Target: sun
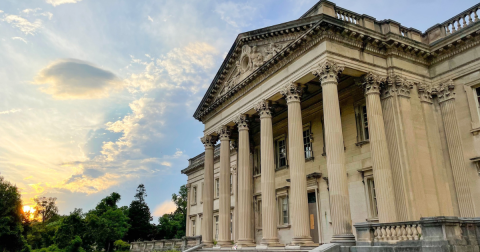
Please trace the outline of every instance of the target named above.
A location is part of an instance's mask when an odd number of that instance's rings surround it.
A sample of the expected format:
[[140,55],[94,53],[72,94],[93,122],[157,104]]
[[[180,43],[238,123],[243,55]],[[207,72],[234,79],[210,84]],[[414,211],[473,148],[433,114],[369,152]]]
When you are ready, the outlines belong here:
[[24,205],[23,208],[23,212],[25,213],[30,212],[30,214],[29,219],[32,220],[34,219],[34,215],[35,209],[28,205]]

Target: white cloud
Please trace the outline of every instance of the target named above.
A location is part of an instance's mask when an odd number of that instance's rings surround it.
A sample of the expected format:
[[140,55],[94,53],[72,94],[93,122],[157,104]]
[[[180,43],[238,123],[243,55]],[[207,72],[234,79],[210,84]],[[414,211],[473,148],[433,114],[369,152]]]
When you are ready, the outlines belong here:
[[13,40],[19,40],[27,44],[27,42],[24,38],[18,37],[12,37]]
[[50,94],[57,99],[90,99],[101,98],[109,96],[111,92],[121,88],[121,81],[116,75],[111,72],[95,66],[87,62],[74,59],[63,59],[52,63],[40,71],[35,79],[34,84],[47,85],[47,87],[42,87],[40,90],[48,94]]
[[50,4],[54,6],[57,6],[63,4],[72,3],[76,3],[81,1],[83,0],[46,0],[46,3]]
[[148,20],[152,22],[154,22],[153,17],[152,19],[149,15],[148,18]]
[[22,17],[15,15],[6,15],[4,19],[6,22],[11,24],[15,27],[19,29],[24,33],[27,35],[34,35],[36,31],[36,30],[40,28],[42,24],[41,20],[37,19],[33,23]]
[[45,12],[38,14],[42,16],[48,17],[49,20],[51,20],[53,16],[54,15],[50,12]]
[[0,111],[0,115],[5,114],[10,114],[20,112],[23,110],[19,109],[12,109],[10,110],[4,111]]
[[174,202],[170,200],[167,200],[156,207],[153,213],[154,216],[163,216],[164,214],[168,214],[174,212],[176,209],[177,208]]
[[24,9],[22,12],[27,14],[34,13],[42,9],[40,8],[37,8],[33,9]]

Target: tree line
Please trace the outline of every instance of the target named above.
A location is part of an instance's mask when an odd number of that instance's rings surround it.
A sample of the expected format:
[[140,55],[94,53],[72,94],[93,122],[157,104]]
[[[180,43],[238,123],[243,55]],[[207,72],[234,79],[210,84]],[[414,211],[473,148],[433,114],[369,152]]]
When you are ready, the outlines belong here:
[[24,211],[19,189],[15,186],[0,176],[0,252],[68,252],[123,251],[129,249],[129,242],[136,241],[181,238],[185,235],[186,223],[187,189],[185,185],[181,186],[178,194],[172,194],[172,200],[176,205],[176,211],[159,217],[158,224],[152,223],[153,219],[149,208],[145,201],[147,194],[143,183],[138,186],[134,198],[129,206],[117,206],[122,196],[114,191],[98,203],[95,208],[85,212],[79,208],[67,215],[59,215],[56,203],[56,198],[34,198],[35,204],[33,213]]

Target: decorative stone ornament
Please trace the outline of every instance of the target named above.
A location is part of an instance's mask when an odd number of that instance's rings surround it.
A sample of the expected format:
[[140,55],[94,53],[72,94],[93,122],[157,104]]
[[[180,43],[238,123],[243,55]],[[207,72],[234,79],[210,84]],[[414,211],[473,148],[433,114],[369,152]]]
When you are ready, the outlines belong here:
[[248,115],[242,114],[240,115],[239,115],[233,120],[236,125],[237,125],[239,130],[248,130]]
[[270,116],[271,118],[271,111],[270,102],[267,100],[262,100],[254,106],[254,108],[259,114],[261,118],[265,116]]
[[231,132],[229,126],[222,126],[215,132],[217,133],[220,140],[229,140]]
[[362,77],[359,84],[364,88],[365,95],[374,94],[380,94],[381,86],[385,81],[385,77],[380,76],[369,72],[369,73]]
[[396,75],[392,77],[395,85],[397,87],[398,95],[410,98],[410,91],[413,87],[413,83],[405,78],[398,75]]
[[217,136],[209,135],[205,135],[205,136],[201,138],[201,142],[206,146],[204,147],[214,147],[217,141],[218,141],[218,137]]
[[451,91],[453,91],[455,86],[452,80],[447,81],[449,82],[441,83],[434,88],[433,89],[432,93],[437,95],[439,102],[444,102],[455,98],[455,93]]
[[292,102],[300,102],[301,97],[302,93],[302,89],[300,85],[295,83],[288,83],[280,92],[280,94],[286,99],[287,103]]
[[318,77],[322,85],[333,82],[337,83],[338,81],[338,76],[343,72],[344,68],[343,66],[338,65],[334,62],[328,60],[323,63],[318,65],[318,67],[313,70],[312,74]]
[[432,103],[432,90],[431,86],[424,83],[416,83],[419,96],[421,102]]

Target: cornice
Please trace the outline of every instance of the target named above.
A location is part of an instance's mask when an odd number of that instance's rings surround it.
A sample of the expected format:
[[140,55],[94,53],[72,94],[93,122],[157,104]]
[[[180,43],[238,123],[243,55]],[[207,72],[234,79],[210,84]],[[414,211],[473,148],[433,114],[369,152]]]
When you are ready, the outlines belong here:
[[[358,25],[350,23],[328,16],[321,14],[306,18],[311,21],[315,18],[319,22],[288,29],[291,32],[303,32],[297,38],[287,45],[278,53],[247,76],[223,95],[213,101],[212,90],[218,89],[225,80],[228,67],[221,70],[222,74],[210,87],[194,115],[197,120],[206,121],[250,91],[272,75],[306,52],[314,46],[326,40],[345,44],[384,58],[389,56],[400,57],[427,67],[447,59],[480,43],[480,22],[462,30],[464,36],[449,44],[448,40],[454,39],[454,34],[444,39],[439,43],[435,43],[435,49],[433,47],[400,35],[391,33],[384,34]],[[231,67],[237,58],[239,49],[244,44],[254,40],[261,41],[271,37],[283,35],[281,30],[264,34],[259,34],[241,38],[237,44],[237,48],[228,60],[226,65]],[[466,34],[469,30],[472,34]],[[440,44],[445,44],[444,48]]]

